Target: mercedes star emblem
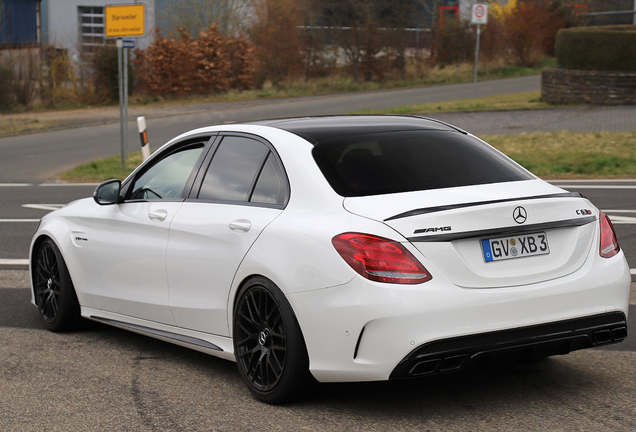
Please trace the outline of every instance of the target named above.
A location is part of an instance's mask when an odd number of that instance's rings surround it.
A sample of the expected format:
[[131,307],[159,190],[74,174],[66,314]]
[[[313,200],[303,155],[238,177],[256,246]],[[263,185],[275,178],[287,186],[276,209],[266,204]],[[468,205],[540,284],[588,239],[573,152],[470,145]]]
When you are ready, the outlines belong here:
[[523,207],[519,206],[514,209],[513,214],[513,218],[517,224],[523,224],[527,219],[527,213],[526,211]]

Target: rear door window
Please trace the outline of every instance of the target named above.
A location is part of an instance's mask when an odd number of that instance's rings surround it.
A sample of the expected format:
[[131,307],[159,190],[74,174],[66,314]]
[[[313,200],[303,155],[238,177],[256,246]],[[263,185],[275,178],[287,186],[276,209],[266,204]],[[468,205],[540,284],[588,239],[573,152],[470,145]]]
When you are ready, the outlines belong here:
[[260,204],[283,205],[287,194],[286,178],[280,165],[275,155],[266,144],[258,140],[240,136],[225,136],[220,143],[214,154],[203,179],[197,198],[208,201],[235,202],[248,202]]

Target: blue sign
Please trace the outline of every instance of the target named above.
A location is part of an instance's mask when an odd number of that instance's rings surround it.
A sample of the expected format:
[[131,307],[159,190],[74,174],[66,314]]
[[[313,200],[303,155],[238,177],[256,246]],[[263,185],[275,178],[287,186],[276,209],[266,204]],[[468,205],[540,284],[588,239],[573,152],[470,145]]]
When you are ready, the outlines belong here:
[[132,40],[127,40],[125,39],[124,38],[122,47],[126,49],[134,49],[135,47],[135,43],[134,39]]

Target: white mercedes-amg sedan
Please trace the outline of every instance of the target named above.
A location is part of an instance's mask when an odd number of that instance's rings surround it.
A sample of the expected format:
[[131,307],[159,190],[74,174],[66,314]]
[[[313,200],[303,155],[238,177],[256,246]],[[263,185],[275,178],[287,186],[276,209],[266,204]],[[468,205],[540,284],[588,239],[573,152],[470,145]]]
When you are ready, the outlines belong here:
[[70,330],[87,318],[236,361],[240,375],[254,396],[267,403],[284,403],[305,390],[310,382],[374,381],[441,374],[476,366],[536,359],[625,340],[631,275],[609,219],[585,198],[544,182],[475,136],[450,125],[417,116],[338,116],[276,120],[208,127],[185,133],[165,144],[123,181],[111,180],[98,186],[93,197],[75,201],[43,218],[31,244],[32,301],[50,331]]

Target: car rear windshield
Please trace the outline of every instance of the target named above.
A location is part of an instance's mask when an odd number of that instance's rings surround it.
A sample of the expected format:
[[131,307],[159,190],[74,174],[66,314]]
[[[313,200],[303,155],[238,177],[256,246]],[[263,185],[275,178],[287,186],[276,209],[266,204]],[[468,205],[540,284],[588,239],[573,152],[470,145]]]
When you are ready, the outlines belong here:
[[424,131],[389,132],[350,137],[320,143],[314,147],[313,154],[318,165],[328,181],[337,193],[344,197],[363,196],[434,189],[534,179],[533,175],[491,147],[476,138],[459,132],[430,130]]

